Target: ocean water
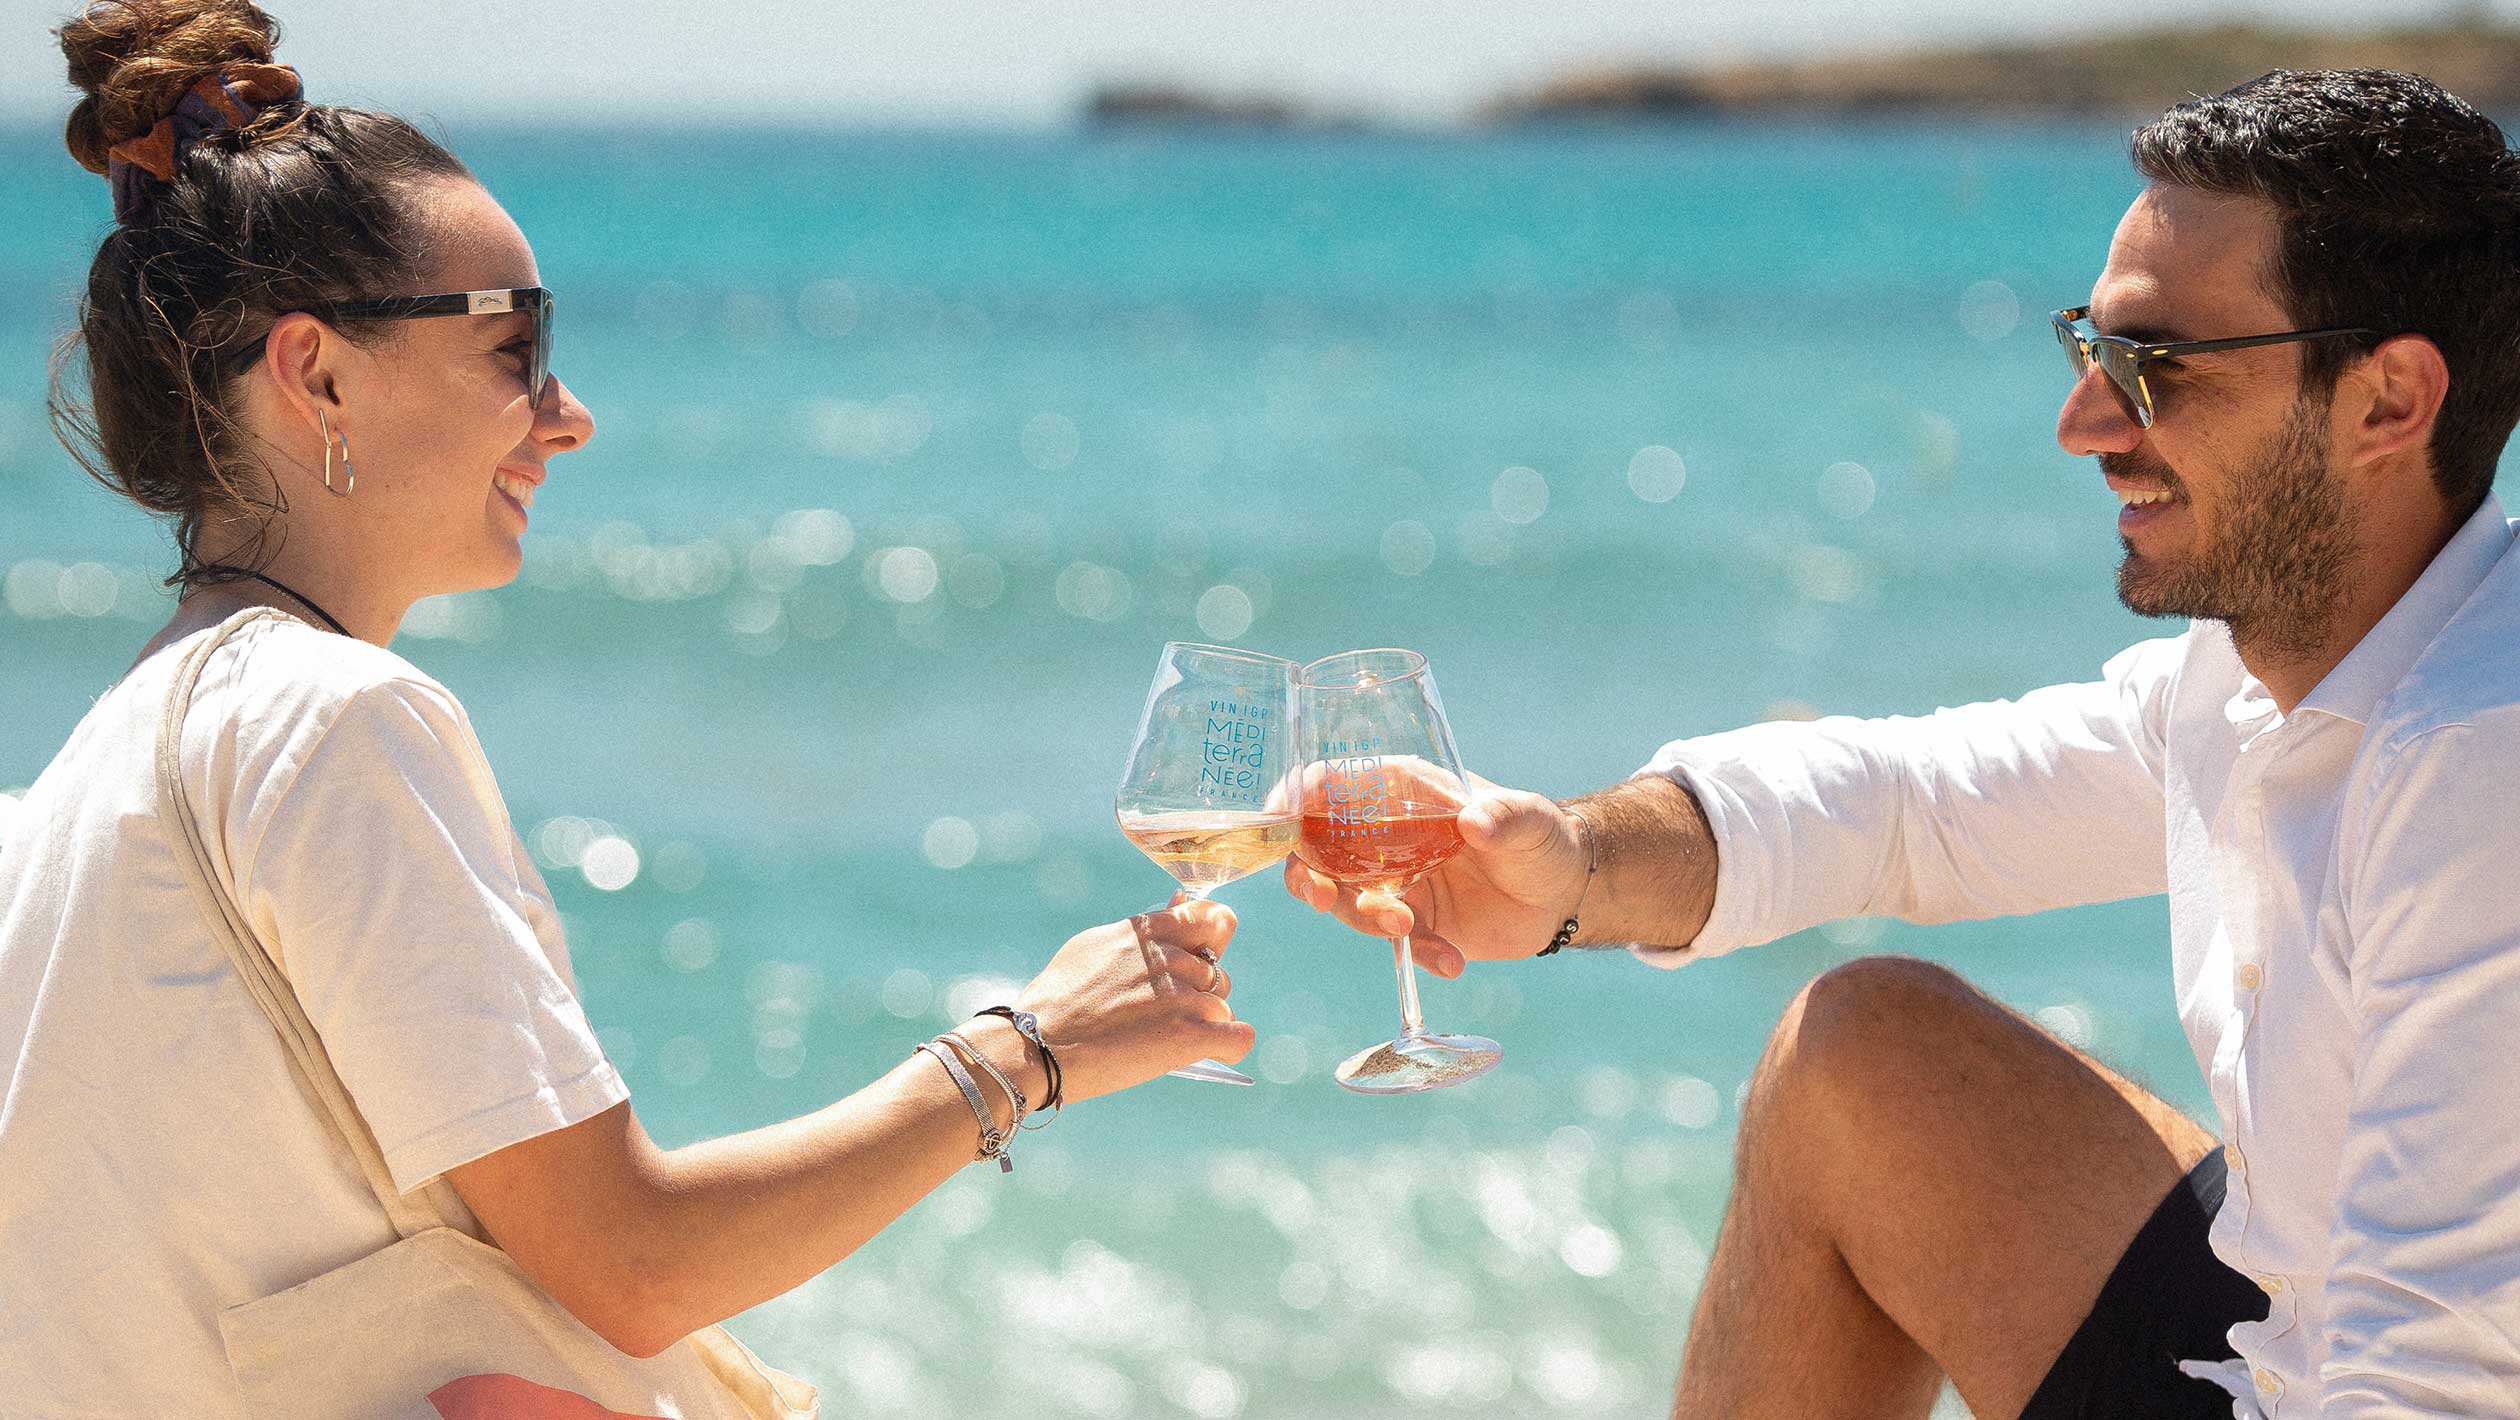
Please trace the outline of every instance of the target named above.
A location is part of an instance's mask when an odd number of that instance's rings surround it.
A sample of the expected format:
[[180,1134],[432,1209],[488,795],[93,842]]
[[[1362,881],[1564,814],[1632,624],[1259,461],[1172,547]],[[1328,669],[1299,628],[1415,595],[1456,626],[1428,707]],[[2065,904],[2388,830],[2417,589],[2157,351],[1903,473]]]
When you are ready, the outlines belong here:
[[[2089,676],[2119,647],[2167,628],[2115,605],[2113,498],[2051,439],[2067,376],[2044,315],[2086,294],[2134,184],[2113,128],[1750,125],[1472,137],[448,132],[520,223],[560,299],[556,366],[600,421],[589,449],[554,462],[516,586],[422,605],[396,647],[462,695],[565,914],[585,1001],[651,1132],[669,1147],[817,1110],[1030,973],[1069,933],[1161,900],[1169,883],[1114,831],[1110,796],[1162,640],[1220,640],[1294,656],[1402,644],[1430,655],[1467,764],[1497,781],[1568,795],[1626,775],[1666,739],[1786,714],[1917,711]],[[1669,974],[1608,953],[1491,966],[1425,989],[1432,1022],[1498,1037],[1508,1059],[1490,1078],[1426,1096],[1368,1100],[1335,1089],[1326,1068],[1396,1025],[1388,951],[1292,904],[1268,876],[1222,892],[1240,914],[1235,1004],[1262,1032],[1251,1091],[1165,1081],[1085,1106],[1020,1145],[1014,1175],[969,1169],[843,1265],[733,1323],[759,1350],[823,1385],[831,1414],[1254,1417],[1662,1413],[1726,1188],[1738,1093],[1779,1010],[1819,970],[1873,950],[1941,960],[2195,1112],[2208,1106],[2173,1015],[2159,899],[1944,928],[1852,921]],[[109,206],[48,132],[0,135],[13,219],[0,284],[0,814],[165,613],[166,535],[80,476],[44,427],[43,370]]]

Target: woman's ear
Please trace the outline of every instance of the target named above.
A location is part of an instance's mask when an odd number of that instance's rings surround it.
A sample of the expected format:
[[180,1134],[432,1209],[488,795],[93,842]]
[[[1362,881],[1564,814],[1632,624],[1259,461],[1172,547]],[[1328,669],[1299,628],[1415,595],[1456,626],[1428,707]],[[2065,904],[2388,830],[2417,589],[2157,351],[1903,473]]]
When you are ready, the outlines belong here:
[[290,411],[311,434],[321,437],[322,420],[337,424],[341,403],[336,392],[333,367],[347,345],[340,335],[310,313],[298,312],[283,313],[266,336],[260,370],[270,378],[281,409]]

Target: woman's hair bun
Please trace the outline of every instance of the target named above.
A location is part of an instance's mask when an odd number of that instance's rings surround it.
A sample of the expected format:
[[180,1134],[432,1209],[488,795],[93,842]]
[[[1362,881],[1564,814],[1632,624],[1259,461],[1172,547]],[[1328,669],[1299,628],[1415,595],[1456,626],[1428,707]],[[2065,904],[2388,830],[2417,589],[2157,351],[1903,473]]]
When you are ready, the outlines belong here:
[[279,35],[278,23],[249,0],[96,0],[57,30],[71,83],[85,94],[70,115],[66,131],[67,149],[85,168],[102,176],[108,172],[109,150],[116,144],[144,134],[175,108],[187,89],[203,75],[236,63],[271,63]]

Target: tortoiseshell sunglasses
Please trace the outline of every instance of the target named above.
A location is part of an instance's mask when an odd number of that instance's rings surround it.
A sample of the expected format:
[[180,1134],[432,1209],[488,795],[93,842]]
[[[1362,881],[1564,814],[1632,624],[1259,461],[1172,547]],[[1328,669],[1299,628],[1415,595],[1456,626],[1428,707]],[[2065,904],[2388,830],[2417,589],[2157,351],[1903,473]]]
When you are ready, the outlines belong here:
[[2143,373],[2147,364],[2194,355],[2328,337],[2378,335],[2372,329],[2347,327],[2300,330],[2231,338],[2172,342],[2142,342],[2127,337],[2100,334],[2090,327],[2088,306],[2055,311],[2051,320],[2058,341],[2068,355],[2078,380],[2096,363],[2118,395],[2127,414],[2146,429],[2154,423],[2154,401]]

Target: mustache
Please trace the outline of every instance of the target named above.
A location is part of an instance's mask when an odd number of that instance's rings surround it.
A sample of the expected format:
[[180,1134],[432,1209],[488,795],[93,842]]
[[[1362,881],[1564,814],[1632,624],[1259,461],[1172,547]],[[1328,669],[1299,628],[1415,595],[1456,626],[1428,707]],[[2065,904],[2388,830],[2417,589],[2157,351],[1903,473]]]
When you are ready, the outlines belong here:
[[2104,475],[2130,480],[2159,482],[2175,493],[2184,494],[2183,481],[2166,463],[2129,452],[2108,452],[2096,456]]

